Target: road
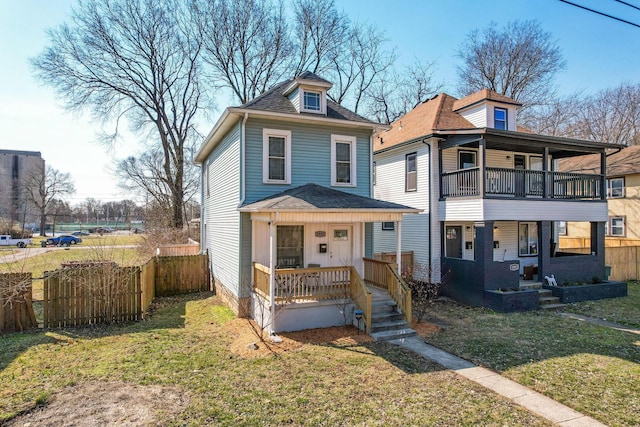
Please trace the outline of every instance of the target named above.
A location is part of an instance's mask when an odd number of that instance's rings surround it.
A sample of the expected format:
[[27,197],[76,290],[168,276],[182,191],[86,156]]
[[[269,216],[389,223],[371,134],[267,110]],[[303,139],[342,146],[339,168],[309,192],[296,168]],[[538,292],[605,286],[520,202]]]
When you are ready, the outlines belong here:
[[[80,245],[75,245],[70,247],[28,247],[23,249],[11,248],[12,252],[5,255],[1,253],[5,251],[0,250],[0,263],[5,263],[14,262],[56,250],[83,250],[96,249],[96,246]],[[98,246],[102,249],[123,248],[136,248],[138,245],[118,245],[114,246]]]

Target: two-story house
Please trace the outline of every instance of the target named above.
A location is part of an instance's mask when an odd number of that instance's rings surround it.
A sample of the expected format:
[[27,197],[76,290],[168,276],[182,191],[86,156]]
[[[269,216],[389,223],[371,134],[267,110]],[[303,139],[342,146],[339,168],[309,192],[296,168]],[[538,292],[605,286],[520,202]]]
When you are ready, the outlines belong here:
[[[608,217],[605,226],[605,234],[608,240],[612,240],[612,245],[617,246],[621,239],[628,242],[640,240],[640,146],[631,146],[607,155],[606,184],[606,194],[608,201]],[[560,241],[562,247],[581,247],[589,236],[587,228],[584,223],[567,222],[561,224]],[[564,160],[560,165],[562,170],[579,173],[593,173],[599,169],[599,158],[591,155]]]
[[[370,323],[371,297],[363,281],[365,274],[384,267],[367,260],[373,253],[373,224],[382,221],[400,224],[404,214],[419,211],[400,204],[372,199],[372,137],[384,126],[370,121],[331,101],[327,96],[331,83],[308,71],[296,77],[280,83],[242,106],[227,108],[204,141],[196,156],[196,163],[201,165],[202,208],[201,245],[210,255],[211,270],[217,292],[241,315],[248,315],[273,332],[342,325],[354,316],[346,311],[357,308],[364,321]],[[394,250],[401,251],[401,241],[399,233]]]
[[[415,262],[423,267],[415,271],[432,275],[423,280],[443,281],[443,291],[462,302],[474,305],[485,305],[488,291],[500,289],[518,289],[521,276],[526,268],[537,273],[538,280],[553,274],[560,281],[590,280],[595,276],[604,278],[604,238],[607,215],[605,168],[605,150],[616,145],[533,134],[518,129],[516,119],[520,103],[489,90],[483,90],[460,99],[443,93],[419,105],[392,124],[391,129],[378,133],[374,140],[374,197],[423,209],[421,214],[405,218],[401,234],[403,248],[414,251]],[[558,251],[558,221],[581,221],[589,224],[590,254],[566,254]],[[557,168],[558,160],[593,153],[599,160],[598,169],[589,173],[560,172]],[[395,244],[394,224],[382,223],[374,227],[375,252],[389,251]]]

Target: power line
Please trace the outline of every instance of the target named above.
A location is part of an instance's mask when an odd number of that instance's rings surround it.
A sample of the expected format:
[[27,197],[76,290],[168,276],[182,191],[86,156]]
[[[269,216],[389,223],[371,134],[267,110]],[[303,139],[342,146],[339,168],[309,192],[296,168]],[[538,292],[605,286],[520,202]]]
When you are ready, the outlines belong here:
[[[572,2],[565,0],[558,0],[560,1],[567,4],[592,12],[609,18],[612,19],[640,28],[640,25],[608,14],[603,12],[598,11]],[[623,3],[622,1],[619,2]],[[618,1],[620,0],[615,0]]]
[[617,2],[625,5],[640,11],[640,7],[634,5],[624,1],[620,0],[613,0]]

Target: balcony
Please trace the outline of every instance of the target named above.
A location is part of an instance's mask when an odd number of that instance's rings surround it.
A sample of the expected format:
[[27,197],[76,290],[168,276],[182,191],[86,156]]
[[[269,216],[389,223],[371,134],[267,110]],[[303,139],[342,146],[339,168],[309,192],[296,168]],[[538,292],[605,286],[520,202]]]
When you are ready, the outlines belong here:
[[486,167],[483,174],[481,168],[475,167],[441,174],[440,199],[463,197],[537,199],[588,200],[604,200],[604,194],[602,186],[603,175],[597,174],[581,174],[577,173]]

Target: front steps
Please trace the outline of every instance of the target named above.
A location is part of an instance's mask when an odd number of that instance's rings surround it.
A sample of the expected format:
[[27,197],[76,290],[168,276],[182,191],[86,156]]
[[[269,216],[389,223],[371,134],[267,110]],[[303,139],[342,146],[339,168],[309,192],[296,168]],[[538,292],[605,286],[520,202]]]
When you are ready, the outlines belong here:
[[521,283],[520,286],[521,289],[534,289],[538,290],[539,296],[539,309],[549,310],[565,307],[565,304],[561,304],[559,298],[553,296],[551,291],[547,289],[542,289],[542,282],[531,282],[527,283]]
[[372,318],[370,335],[377,341],[385,341],[416,336],[416,331],[411,328],[398,308],[396,303],[385,290],[377,288],[369,287],[372,293]]

